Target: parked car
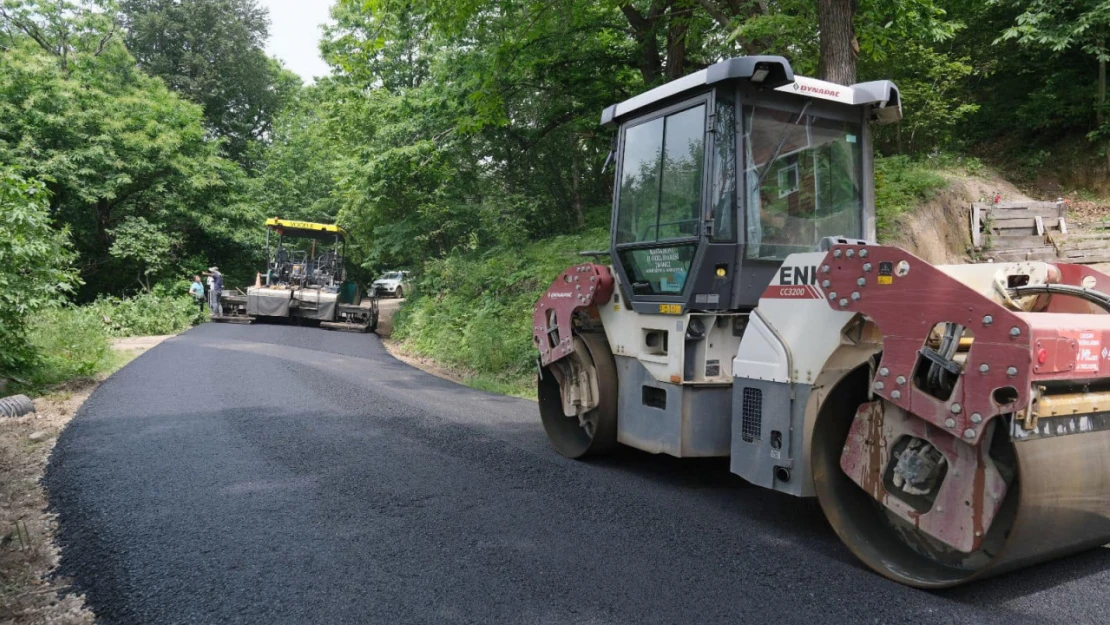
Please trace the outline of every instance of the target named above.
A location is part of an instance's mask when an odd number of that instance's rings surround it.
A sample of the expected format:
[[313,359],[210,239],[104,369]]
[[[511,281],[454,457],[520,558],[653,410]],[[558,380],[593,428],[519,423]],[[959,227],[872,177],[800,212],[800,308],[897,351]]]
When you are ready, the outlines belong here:
[[372,288],[375,294],[379,296],[389,296],[399,298],[403,298],[405,292],[408,288],[408,282],[409,272],[405,271],[394,271],[385,273],[372,283]]

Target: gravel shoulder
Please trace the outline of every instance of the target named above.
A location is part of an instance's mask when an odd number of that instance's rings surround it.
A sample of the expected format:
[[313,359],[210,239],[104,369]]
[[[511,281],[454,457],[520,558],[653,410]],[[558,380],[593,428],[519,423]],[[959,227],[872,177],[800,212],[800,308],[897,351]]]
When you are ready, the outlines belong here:
[[58,564],[59,551],[53,539],[57,527],[55,515],[48,512],[46,496],[41,480],[57,436],[98,383],[94,378],[73,381],[35,401],[36,412],[21,417],[0,419],[0,533],[0,580],[0,622],[22,625],[33,623],[55,623],[59,625],[93,624],[93,615],[85,606],[83,597],[70,591],[68,580],[48,577]]
[[825,623],[1100,623],[1110,594],[1110,553],[1105,548],[956,591],[929,594],[890,583],[861,568],[809,504],[751,487],[728,473],[728,461],[681,461],[625,450],[606,460],[585,463],[563,459],[549,449],[532,402],[485,393],[427,374],[390,357],[377,337],[286,326],[205,324],[149,350],[100,386],[58,440],[45,480],[61,524],[62,574],[72,577],[103,625],[183,623],[291,624],[380,623],[764,623],[818,625]]

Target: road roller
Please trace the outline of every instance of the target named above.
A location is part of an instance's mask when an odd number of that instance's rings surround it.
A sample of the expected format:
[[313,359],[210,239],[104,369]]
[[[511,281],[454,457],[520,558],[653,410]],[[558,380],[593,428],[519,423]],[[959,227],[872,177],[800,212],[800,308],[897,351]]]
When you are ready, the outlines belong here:
[[767,56],[729,59],[604,109],[600,122],[616,132],[610,159],[615,175],[610,248],[584,252],[583,262],[562,272],[534,306],[534,342],[538,352],[538,396],[541,421],[554,450],[573,459],[598,456],[620,445],[677,457],[728,457],[731,471],[753,484],[798,497],[815,498],[838,536],[865,565],[891,580],[923,589],[948,587],[1110,543],[1110,278],[1086,266],[1048,262],[933,265],[900,248],[876,244],[872,128],[902,119],[899,90],[888,80],[845,86],[794,75],[787,59]]

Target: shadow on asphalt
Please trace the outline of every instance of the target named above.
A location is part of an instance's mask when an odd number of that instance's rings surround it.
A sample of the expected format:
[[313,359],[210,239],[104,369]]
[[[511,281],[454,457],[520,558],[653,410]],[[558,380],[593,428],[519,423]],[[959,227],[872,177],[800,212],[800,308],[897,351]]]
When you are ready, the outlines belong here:
[[677,489],[703,491],[728,509],[729,513],[788,533],[795,539],[825,556],[861,569],[864,568],[839,541],[825,520],[815,499],[803,499],[754,486],[740,477],[731,473],[728,458],[705,458],[681,459],[662,454],[656,455],[622,446],[612,456],[590,462],[607,469],[626,473]]
[[1101,547],[1005,574],[958,588],[937,592],[937,594],[951,600],[972,605],[1003,605],[1015,599],[1024,597],[1110,570],[1110,549]]

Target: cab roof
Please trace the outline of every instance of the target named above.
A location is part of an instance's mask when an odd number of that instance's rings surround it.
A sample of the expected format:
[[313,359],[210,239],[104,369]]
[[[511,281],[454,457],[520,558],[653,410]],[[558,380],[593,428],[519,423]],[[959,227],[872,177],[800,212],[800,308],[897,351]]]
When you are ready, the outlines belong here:
[[294,220],[288,220],[277,218],[270,218],[265,221],[266,228],[273,228],[282,230],[282,235],[309,237],[318,238],[322,235],[331,234],[335,234],[346,239],[347,234],[343,229],[336,225]]
[[902,117],[900,92],[893,82],[886,80],[868,82],[847,86],[795,75],[788,61],[782,56],[746,56],[721,61],[704,69],[675,80],[608,107],[602,113],[601,122],[602,126],[613,126],[666,100],[728,80],[749,80],[755,85],[781,92],[856,106],[869,106],[872,121],[882,124],[899,121]]

